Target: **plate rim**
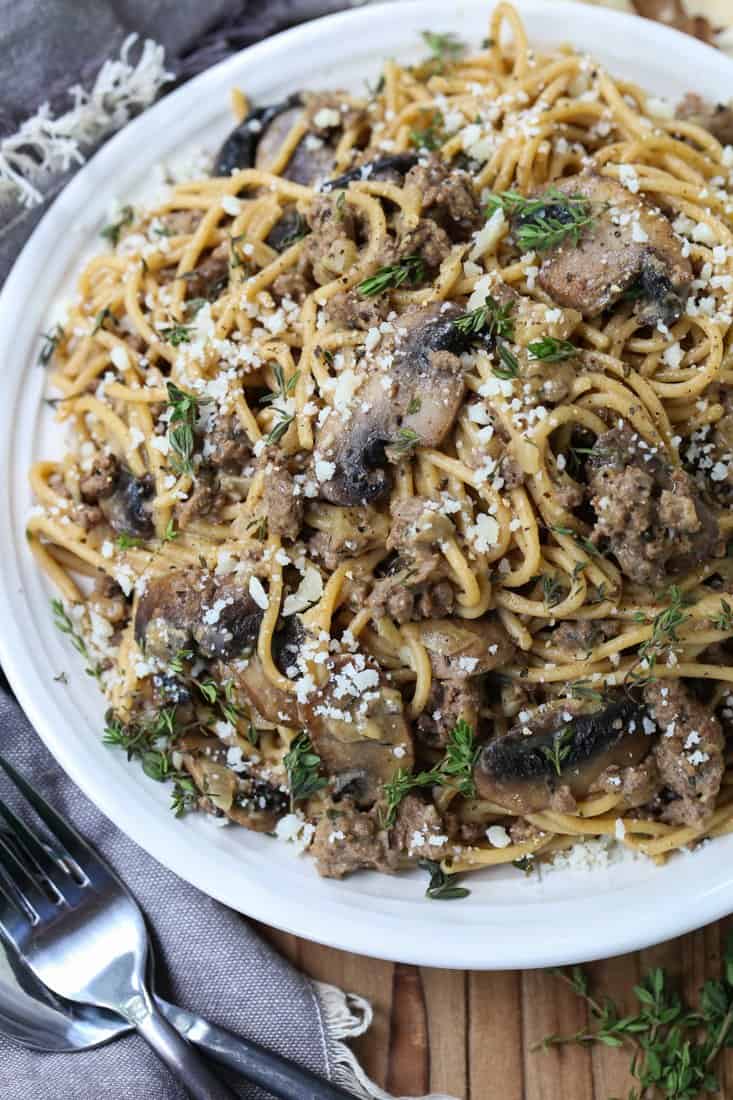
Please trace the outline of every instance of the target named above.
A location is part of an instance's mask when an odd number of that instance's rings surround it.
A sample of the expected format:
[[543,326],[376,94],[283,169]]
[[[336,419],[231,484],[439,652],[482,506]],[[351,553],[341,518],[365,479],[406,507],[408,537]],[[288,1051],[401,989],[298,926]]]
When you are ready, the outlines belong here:
[[[727,880],[713,882],[680,913],[670,905],[660,914],[651,896],[634,912],[635,922],[621,920],[625,893],[639,890],[640,883],[627,884],[605,898],[619,914],[617,928],[605,928],[602,944],[589,935],[577,937],[577,920],[598,918],[590,896],[548,901],[531,906],[535,918],[573,908],[577,915],[572,939],[553,928],[555,938],[548,944],[532,936],[519,943],[516,936],[492,943],[492,934],[506,929],[505,924],[461,919],[462,937],[433,937],[436,922],[427,908],[424,920],[403,918],[399,910],[414,903],[384,897],[382,913],[360,916],[357,896],[349,902],[329,880],[320,880],[321,906],[284,908],[277,877],[272,884],[248,877],[246,910],[241,900],[234,903],[225,883],[232,864],[228,853],[211,846],[208,868],[192,868],[184,841],[170,849],[160,828],[158,804],[142,796],[132,816],[123,805],[131,784],[97,783],[83,758],[68,751],[62,735],[54,726],[53,708],[71,713],[75,708],[69,699],[55,699],[36,665],[27,661],[27,642],[15,648],[8,623],[21,630],[24,599],[10,591],[5,568],[0,573],[0,597],[8,610],[5,628],[0,631],[0,662],[28,718],[57,762],[100,810],[159,862],[222,903],[283,930],[334,947],[370,956],[439,967],[480,969],[527,968],[607,957],[656,943],[721,917],[733,909],[733,873]],[[178,108],[196,100],[207,86],[233,83],[249,61],[257,68],[289,49],[306,47],[324,35],[331,38],[376,25],[380,19],[394,18],[394,4],[379,4],[332,14],[292,28],[245,49],[208,70],[166,96],[112,137],[79,171],[50,206],[19,255],[0,293],[0,352],[12,349],[11,319],[13,304],[33,287],[34,276],[45,258],[49,240],[57,236],[60,218],[77,216],[94,183],[113,173],[119,158],[130,151]],[[602,27],[632,29],[658,45],[681,46],[733,74],[733,63],[711,47],[646,19],[641,33],[638,16],[558,0],[517,0],[516,6],[530,26],[533,16],[574,20]],[[10,450],[10,432],[2,444],[10,473],[0,488],[0,515],[12,515],[13,479],[17,477]],[[465,0],[443,22],[456,24],[462,11],[484,12],[487,21],[495,3]],[[426,12],[426,20],[443,7],[439,0],[400,0],[400,11]],[[20,531],[7,531],[4,537],[15,555],[21,555],[25,546]],[[454,909],[452,918],[443,931],[456,926]],[[650,896],[654,886],[644,884]]]

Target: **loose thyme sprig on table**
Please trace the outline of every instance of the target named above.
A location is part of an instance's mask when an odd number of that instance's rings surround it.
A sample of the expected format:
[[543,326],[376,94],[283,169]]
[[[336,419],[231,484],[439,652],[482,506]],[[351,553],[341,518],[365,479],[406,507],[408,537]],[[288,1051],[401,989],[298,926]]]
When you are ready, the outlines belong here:
[[603,1046],[629,1049],[631,1056],[629,1074],[637,1083],[627,1094],[628,1100],[696,1100],[704,1094],[719,1092],[714,1064],[725,1047],[733,1047],[733,932],[726,939],[722,978],[707,981],[701,989],[697,1008],[687,1005],[670,986],[668,975],[660,968],[652,969],[633,991],[639,1006],[638,1013],[625,1014],[614,1000],[608,997],[598,1000],[590,994],[588,980],[581,967],[575,967],[568,973],[562,970],[552,971],[585,1002],[589,1010],[589,1026],[571,1035],[550,1035],[532,1046],[531,1050],[545,1050],[563,1045]]

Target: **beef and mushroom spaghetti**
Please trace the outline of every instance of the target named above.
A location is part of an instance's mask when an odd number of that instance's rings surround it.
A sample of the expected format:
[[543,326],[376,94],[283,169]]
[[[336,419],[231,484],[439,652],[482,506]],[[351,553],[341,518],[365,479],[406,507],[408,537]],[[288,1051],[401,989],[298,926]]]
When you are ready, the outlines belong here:
[[38,462],[31,473],[38,506],[27,527],[32,551],[60,591],[56,619],[84,654],[110,702],[105,739],[139,760],[148,776],[172,782],[174,808],[300,838],[326,876],[368,867],[392,871],[426,858],[453,872],[546,857],[587,837],[610,837],[654,859],[733,826],[733,771],[726,768],[732,697],[733,561],[726,554],[733,495],[733,375],[729,336],[733,306],[733,152],[730,113],[688,97],[676,110],[569,49],[536,55],[513,8],[499,4],[480,52],[471,53],[452,35],[425,34],[431,57],[413,67],[390,61],[368,95],[299,93],[280,103],[250,107],[238,92],[239,124],[218,153],[211,176],[174,185],[154,210],[123,207],[105,233],[110,243],[81,273],[78,298],[44,345],[71,442],[63,460]]

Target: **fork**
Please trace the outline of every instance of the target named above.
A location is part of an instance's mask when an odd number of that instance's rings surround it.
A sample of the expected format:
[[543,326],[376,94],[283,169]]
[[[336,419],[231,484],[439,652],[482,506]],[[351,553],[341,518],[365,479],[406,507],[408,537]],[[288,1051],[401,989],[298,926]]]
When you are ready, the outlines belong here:
[[0,831],[0,925],[39,980],[60,997],[114,1011],[130,1022],[195,1100],[234,1100],[234,1093],[215,1076],[194,1049],[164,1018],[147,988],[145,977],[150,945],[141,911],[119,879],[93,852],[86,842],[47,804],[1,755],[0,766],[33,808],[50,833],[42,839],[0,799],[0,813],[13,833],[15,843],[9,844]]

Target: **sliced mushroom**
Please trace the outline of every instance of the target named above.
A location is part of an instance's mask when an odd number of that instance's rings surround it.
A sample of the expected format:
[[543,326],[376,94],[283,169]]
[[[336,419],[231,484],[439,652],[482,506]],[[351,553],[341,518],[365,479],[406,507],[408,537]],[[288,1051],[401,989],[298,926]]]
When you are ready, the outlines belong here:
[[[539,284],[558,304],[576,309],[591,318],[613,305],[633,283],[641,292],[636,307],[642,323],[674,323],[682,313],[693,276],[692,268],[667,218],[658,210],[611,178],[588,173],[560,180],[552,186],[569,196],[582,196],[593,204],[593,222],[582,234],[576,245],[567,239],[548,253],[540,267]],[[565,221],[567,213],[561,205],[548,202],[546,214]]]
[[181,650],[195,648],[205,658],[226,658],[241,654],[256,638],[263,612],[250,595],[246,584],[230,579],[220,580],[211,574],[191,569],[174,571],[151,579],[138,604],[135,620],[135,638],[146,653],[163,660],[168,660]]
[[345,188],[352,182],[376,180],[377,181],[399,182],[414,165],[418,163],[418,155],[413,153],[402,153],[378,158],[354,168],[334,179],[328,180],[321,185],[321,191],[328,192]]
[[592,712],[581,711],[581,704],[551,705],[540,709],[530,723],[513,729],[484,746],[475,767],[474,776],[480,797],[494,802],[515,814],[526,814],[549,808],[554,794],[562,787],[568,788],[574,798],[583,797],[603,771],[611,766],[624,767],[637,764],[647,755],[653,743],[643,726],[650,721],[645,710],[632,699],[622,698],[611,702],[603,709]]
[[507,663],[514,655],[514,645],[500,622],[493,615],[474,620],[453,618],[429,619],[417,624],[420,640],[428,652],[433,673],[439,680],[461,680],[486,673]]
[[334,779],[334,791],[338,796],[350,795],[360,807],[376,802],[382,785],[390,780],[400,768],[411,769],[414,761],[412,739],[399,691],[387,685],[384,675],[375,664],[356,670],[353,658],[344,656],[335,659],[326,686],[312,693],[300,709],[301,722],[309,733],[315,750],[321,757],[325,771]]
[[189,734],[182,743],[183,765],[192,777],[197,788],[212,806],[238,824],[256,831],[270,832],[289,807],[288,793],[259,774],[257,766],[248,762],[242,755],[242,765],[230,766],[231,748],[212,738]]
[[151,514],[151,507],[154,490],[152,477],[135,478],[125,467],[120,467],[116,474],[113,493],[99,497],[99,506],[108,524],[119,533],[142,538],[150,538],[154,533],[154,526]]
[[[262,718],[272,723],[298,727],[299,717],[296,695],[280,688],[269,680],[258,655],[254,652],[246,662],[237,662],[235,666],[220,663],[216,674],[221,681],[231,679]],[[297,665],[299,651],[306,637],[301,621],[296,614],[286,619],[284,626],[275,633],[272,646],[273,660],[284,676]]]
[[[283,143],[306,107],[306,99],[299,92],[278,103],[254,109],[235,129],[225,141],[216,158],[214,169],[215,175],[228,175],[239,169],[255,167],[266,171],[273,162]],[[298,142],[281,174],[296,183],[311,185],[328,174],[334,165],[334,144],[314,133],[310,133]]]
[[369,372],[357,394],[356,407],[346,419],[332,412],[320,432],[315,446],[319,455],[334,462],[336,471],[330,480],[321,485],[321,497],[341,506],[364,505],[385,495],[389,490],[390,478],[385,466],[400,453],[388,455],[387,447],[402,442],[438,447],[450,429],[460,408],[465,389],[462,365],[458,355],[466,346],[466,338],[452,323],[460,313],[458,307],[439,303],[404,314],[397,323],[399,336],[390,367]]

